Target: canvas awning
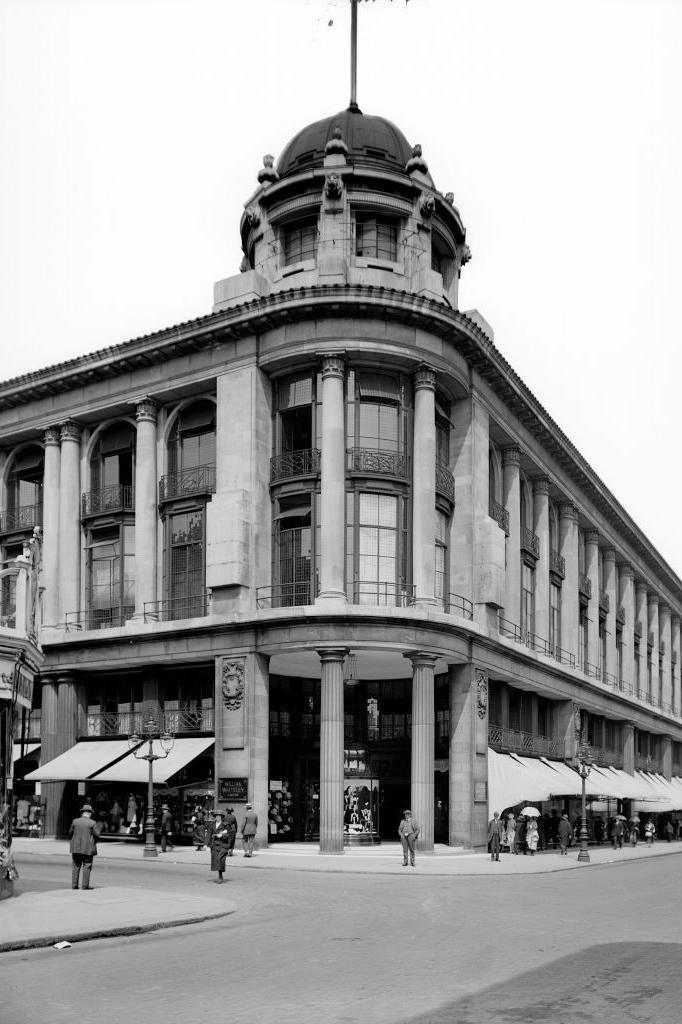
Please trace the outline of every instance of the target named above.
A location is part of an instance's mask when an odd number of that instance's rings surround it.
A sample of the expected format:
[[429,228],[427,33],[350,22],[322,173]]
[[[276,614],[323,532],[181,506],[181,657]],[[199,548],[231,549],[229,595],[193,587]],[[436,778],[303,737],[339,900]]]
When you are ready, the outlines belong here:
[[532,803],[549,799],[549,792],[544,782],[538,778],[538,774],[516,757],[507,753],[499,753],[492,749],[488,749],[488,805],[491,813],[496,810],[500,812],[521,802]]
[[[159,741],[154,739],[152,749],[153,753],[161,756],[153,764],[153,779],[155,783],[164,783],[197,757],[208,750],[214,743],[214,737],[184,737],[175,740],[173,747],[167,757],[162,756],[164,752]],[[123,782],[143,784],[148,781],[148,761],[129,753],[125,758],[97,773],[93,777],[94,782]],[[143,742],[137,753],[148,753],[148,742]]]
[[[552,780],[552,787],[551,791],[553,796],[563,796],[582,797],[582,780],[578,772],[567,764],[559,761],[549,761],[544,758],[540,759],[555,772],[555,776]],[[585,795],[593,798],[602,797],[614,799],[622,799],[622,794],[619,786],[610,779],[606,774],[602,774],[594,765],[585,782]]]
[[81,741],[55,758],[25,776],[25,781],[85,781],[130,752],[128,740],[113,740]]

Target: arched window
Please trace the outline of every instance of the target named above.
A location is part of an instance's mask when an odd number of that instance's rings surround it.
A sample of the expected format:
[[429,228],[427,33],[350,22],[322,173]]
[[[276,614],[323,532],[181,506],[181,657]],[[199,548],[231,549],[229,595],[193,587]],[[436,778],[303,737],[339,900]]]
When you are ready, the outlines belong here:
[[[7,482],[7,510],[16,516],[23,510],[42,508],[42,496],[44,465],[44,456],[42,448],[37,445],[31,445],[20,452],[13,458]],[[35,522],[26,522],[26,526],[40,525],[40,520],[36,518]],[[16,523],[20,527],[22,523]]]
[[216,455],[215,426],[215,405],[206,399],[197,402],[186,408],[178,416],[169,440],[169,473],[179,473],[205,466],[214,466]]
[[497,473],[495,453],[491,445],[489,448],[489,502],[499,502],[500,498],[497,481]]
[[559,527],[558,514],[556,506],[550,502],[549,509],[549,529],[550,553],[559,553]]
[[99,435],[91,453],[90,464],[90,482],[91,486],[86,511],[96,513],[120,508],[133,509],[133,499],[135,432],[133,427],[127,423],[117,423],[108,427]]

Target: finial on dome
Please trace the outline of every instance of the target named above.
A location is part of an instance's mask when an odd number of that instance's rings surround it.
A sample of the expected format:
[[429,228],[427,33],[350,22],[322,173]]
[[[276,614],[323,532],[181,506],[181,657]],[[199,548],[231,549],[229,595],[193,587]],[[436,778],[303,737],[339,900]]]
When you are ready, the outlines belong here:
[[454,193],[452,192],[447,192],[445,195],[445,199],[450,205],[454,205]]
[[325,156],[339,154],[347,157],[348,147],[343,139],[341,127],[338,124],[333,127],[332,136],[326,144],[325,149]]
[[258,172],[257,179],[260,184],[276,182],[278,180],[279,176],[274,167],[274,158],[270,153],[263,156],[263,166]]
[[422,155],[422,148],[420,144],[415,144],[412,149],[412,157],[407,161],[405,169],[409,175],[415,171],[419,171],[425,174],[428,172],[428,166]]

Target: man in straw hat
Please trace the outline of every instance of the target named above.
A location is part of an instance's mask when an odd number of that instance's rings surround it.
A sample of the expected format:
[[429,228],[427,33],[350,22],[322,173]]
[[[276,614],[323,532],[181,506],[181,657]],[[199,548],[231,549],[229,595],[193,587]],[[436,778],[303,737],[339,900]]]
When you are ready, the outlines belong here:
[[100,833],[99,827],[92,817],[93,809],[91,805],[86,802],[81,809],[81,816],[73,820],[70,827],[70,850],[72,858],[72,889],[78,889],[81,866],[83,870],[83,880],[82,889],[87,890],[91,889],[89,882],[94,857],[97,853],[97,839]]
[[408,853],[411,866],[415,867],[415,844],[419,834],[419,826],[412,816],[411,810],[407,809],[403,813],[403,817],[399,825],[398,834],[402,845],[403,853],[403,866],[408,866]]

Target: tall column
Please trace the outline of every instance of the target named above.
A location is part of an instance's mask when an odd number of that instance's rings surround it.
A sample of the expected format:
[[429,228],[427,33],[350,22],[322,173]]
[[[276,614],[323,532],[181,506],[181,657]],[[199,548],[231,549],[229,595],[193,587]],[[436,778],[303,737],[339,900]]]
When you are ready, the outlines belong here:
[[61,425],[61,466],[59,500],[59,574],[60,622],[64,621],[67,614],[80,610],[81,525],[80,520],[80,427],[74,421],[67,421]]
[[320,854],[343,854],[344,758],[344,717],[343,664],[348,650],[338,649],[317,649],[321,662],[321,713],[320,736]]
[[562,589],[561,612],[561,626],[562,646],[566,651],[575,655],[577,664],[579,660],[578,643],[579,607],[578,588],[578,538],[577,513],[573,503],[565,502],[559,506],[560,528],[560,553],[565,561],[565,577]]
[[509,515],[509,535],[506,539],[506,561],[504,617],[520,626],[521,586],[520,536],[520,449],[515,446],[510,446],[503,449],[503,503]]
[[635,752],[634,729],[634,724],[630,722],[624,722],[622,727],[623,731],[623,767],[626,772],[634,775],[635,765]]
[[43,621],[45,626],[55,627],[59,621],[59,520],[60,498],[60,434],[57,426],[46,429],[44,436],[43,530],[42,578],[43,594]]
[[[484,672],[471,663],[451,667],[449,674],[450,718],[449,772],[450,784],[449,813],[449,845],[485,849],[487,841],[488,800],[488,678]],[[490,815],[494,810],[503,810],[490,806]]]
[[541,637],[549,641],[549,596],[550,576],[549,497],[550,480],[546,477],[534,477],[533,482],[533,493],[534,531],[539,541],[539,557],[535,572],[535,631]]
[[257,846],[267,846],[269,835],[268,829],[269,757],[269,655],[253,654],[253,699],[250,703],[250,712],[252,717],[250,725],[250,774],[252,785],[252,799],[259,821],[256,842]]
[[599,666],[599,599],[600,595],[599,574],[599,534],[597,530],[590,529],[585,532],[585,564],[586,574],[590,581],[590,593],[587,610],[587,658],[590,665],[595,667]]
[[680,662],[681,654],[681,638],[680,631],[681,625],[679,616],[673,615],[671,619],[672,685],[672,690],[671,701],[674,713],[679,716],[682,709],[682,697],[680,681],[681,675],[681,666]]
[[322,445],[321,468],[321,524],[320,591],[316,603],[345,603],[344,575],[345,479],[344,392],[344,359],[339,355],[330,355],[322,359]]
[[648,601],[648,612],[649,634],[652,643],[651,652],[651,695],[654,700],[660,700],[659,655],[659,600],[658,595],[649,592]]
[[635,617],[635,603],[633,573],[632,566],[626,562],[619,566],[620,592],[620,602],[623,608],[625,619],[622,630],[623,656],[623,680],[625,685],[631,687],[634,693],[636,689],[636,673],[634,643]]
[[639,663],[636,667],[637,673],[637,683],[636,688],[639,696],[643,698],[647,691],[648,628],[648,588],[644,581],[636,580],[636,625],[640,635],[639,652]]
[[137,403],[136,414],[137,426],[135,468],[135,618],[144,618],[145,603],[157,601],[157,473],[156,440],[157,405],[148,397]]
[[434,841],[434,771],[435,725],[434,675],[435,657],[421,652],[406,654],[413,666],[412,697],[411,787],[411,810],[420,828],[418,848],[424,851],[433,851]]
[[661,602],[659,609],[659,647],[662,659],[662,677],[660,681],[660,688],[662,705],[666,709],[670,709],[672,705],[672,670],[671,643],[671,608]]
[[[57,677],[57,707],[56,711],[57,727],[57,743],[60,753],[67,750],[76,743],[79,712],[79,695],[76,683],[72,674],[66,673]],[[59,818],[57,822],[57,829],[59,834],[65,834],[68,822],[69,810],[62,798]]]
[[[56,677],[44,676],[41,679],[42,688],[41,709],[41,763],[45,764],[53,759],[65,749],[60,743],[57,722],[58,688]],[[58,824],[65,785],[65,782],[41,782],[41,795],[45,800],[45,833],[49,838],[58,835]]]
[[608,609],[606,615],[606,671],[611,677],[615,677],[617,673],[616,626],[617,601],[618,597],[616,581],[616,551],[611,548],[606,548],[603,553],[604,589],[608,599]]
[[413,474],[413,578],[417,605],[435,605],[435,544],[436,528],[435,505],[435,473],[436,451],[435,426],[435,372],[427,366],[420,366],[415,375],[414,415]]

